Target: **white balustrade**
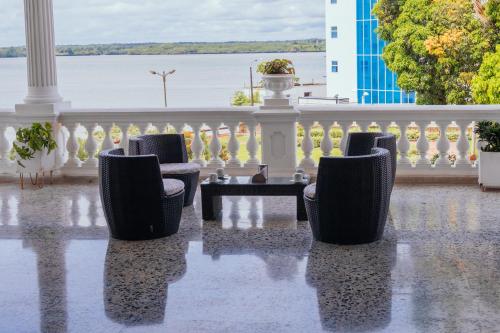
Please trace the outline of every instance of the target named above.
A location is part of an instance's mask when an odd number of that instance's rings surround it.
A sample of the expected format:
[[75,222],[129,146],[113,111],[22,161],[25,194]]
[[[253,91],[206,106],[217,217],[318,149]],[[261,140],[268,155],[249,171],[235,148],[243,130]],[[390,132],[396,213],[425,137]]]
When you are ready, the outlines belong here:
[[[63,137],[57,154],[68,158],[60,173],[68,175],[97,175],[97,160],[94,155],[101,150],[115,147],[112,136],[114,124],[122,131],[120,146],[127,150],[130,131],[137,127],[144,134],[151,124],[162,132],[167,124],[179,132],[191,133],[192,160],[201,165],[203,175],[225,165],[231,168],[230,174],[252,174],[260,162],[259,153],[260,132],[257,132],[258,124],[267,120],[253,114],[258,108],[246,107],[227,107],[223,108],[177,109],[73,109],[61,112],[57,120],[63,127],[59,133]],[[477,176],[476,164],[470,162],[468,156],[471,146],[468,138],[469,128],[476,120],[500,120],[500,106],[421,106],[385,105],[381,106],[359,105],[306,105],[295,107],[299,114],[298,121],[304,128],[304,136],[301,147],[305,157],[297,165],[313,173],[316,161],[312,156],[330,156],[334,146],[329,134],[332,127],[339,128],[344,132],[340,142],[340,149],[344,152],[347,141],[348,132],[352,124],[356,123],[363,130],[368,130],[371,124],[376,124],[385,132],[392,130],[392,126],[398,126],[402,132],[397,146],[399,147],[398,174],[404,176]],[[6,165],[14,165],[9,159],[12,142],[12,128],[18,128],[27,123],[16,119],[15,113],[10,110],[0,110],[0,171],[12,173],[14,168],[7,170]],[[426,128],[435,123],[439,127],[441,134],[437,143],[430,143],[426,136]],[[312,130],[323,128],[324,134],[320,148],[314,148],[311,134]],[[241,147],[238,139],[240,123],[248,128],[248,138],[245,147]],[[450,143],[445,131],[450,126],[459,128],[459,135],[457,143]],[[201,135],[208,127],[214,133],[206,148]],[[93,131],[104,131],[104,140],[101,148],[92,135]],[[238,154],[242,148],[248,149],[249,158],[243,166]],[[81,163],[78,155],[79,147],[88,152],[89,158]],[[78,138],[83,138],[83,126],[89,134],[84,147],[80,147]],[[440,155],[435,167],[430,164],[429,156]],[[457,158],[455,165],[450,165],[448,154],[456,154]],[[206,162],[203,152],[207,148],[211,154],[211,159]],[[408,134],[412,134],[417,127],[420,134],[417,140],[414,135],[408,140]],[[224,156],[228,157],[227,162],[218,157],[228,144]],[[272,170],[272,158],[269,162]]]

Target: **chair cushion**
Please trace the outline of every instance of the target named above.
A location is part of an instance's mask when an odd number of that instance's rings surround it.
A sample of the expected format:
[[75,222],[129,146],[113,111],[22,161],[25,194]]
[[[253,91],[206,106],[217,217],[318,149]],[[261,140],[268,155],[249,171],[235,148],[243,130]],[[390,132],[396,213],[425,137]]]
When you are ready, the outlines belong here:
[[316,182],[305,187],[304,191],[304,195],[308,198],[313,199],[315,199],[316,191]]
[[166,163],[160,165],[160,170],[162,174],[162,175],[169,174],[187,174],[194,173],[200,171],[200,167],[199,164],[195,163]]
[[184,184],[182,181],[174,179],[163,179],[163,184],[165,192],[166,192],[167,196],[171,196],[183,191],[184,189]]

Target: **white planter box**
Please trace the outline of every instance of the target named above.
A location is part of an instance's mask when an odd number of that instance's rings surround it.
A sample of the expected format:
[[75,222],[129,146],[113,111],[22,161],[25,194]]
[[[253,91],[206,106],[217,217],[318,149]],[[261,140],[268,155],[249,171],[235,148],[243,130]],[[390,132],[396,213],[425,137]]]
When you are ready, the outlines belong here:
[[[46,150],[42,152],[37,152],[32,159],[28,160],[22,160],[21,162],[25,167],[20,166],[16,161],[17,169],[17,173],[29,173],[33,174],[38,173],[53,171],[55,167],[55,151],[53,151],[48,155]],[[16,156],[16,160],[19,158]]]
[[479,183],[484,187],[496,187],[500,188],[500,152],[486,152],[480,151],[479,172]]

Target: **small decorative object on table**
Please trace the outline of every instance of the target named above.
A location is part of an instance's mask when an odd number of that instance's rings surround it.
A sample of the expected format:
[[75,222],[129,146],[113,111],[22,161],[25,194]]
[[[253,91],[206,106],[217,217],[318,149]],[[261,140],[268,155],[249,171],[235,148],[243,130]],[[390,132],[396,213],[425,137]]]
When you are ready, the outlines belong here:
[[263,165],[259,165],[258,173],[252,177],[252,183],[266,183],[268,178],[268,165],[262,164]]
[[223,168],[219,168],[216,170],[217,176],[220,179],[225,179],[225,170]]
[[[44,173],[49,171],[52,181],[52,171],[55,165],[55,156],[54,152],[57,147],[52,131],[52,125],[48,122],[44,124],[34,123],[29,127],[25,128],[19,128],[16,133],[16,140],[13,145],[16,155],[17,171],[20,175],[20,185],[22,190],[24,187],[24,173],[29,173],[32,184],[41,188],[44,184]],[[35,174],[35,180],[32,179],[32,174]]]
[[217,174],[216,173],[212,173],[210,174],[209,175],[209,182],[211,183],[215,183],[217,182],[219,178]]

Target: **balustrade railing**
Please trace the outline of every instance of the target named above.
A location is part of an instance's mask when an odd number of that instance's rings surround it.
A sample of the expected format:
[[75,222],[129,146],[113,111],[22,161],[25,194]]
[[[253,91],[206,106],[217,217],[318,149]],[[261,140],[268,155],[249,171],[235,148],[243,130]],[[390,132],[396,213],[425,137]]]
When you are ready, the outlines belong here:
[[[387,105],[371,106],[349,105],[301,105],[296,107],[298,128],[296,140],[298,161],[296,165],[314,173],[320,157],[342,155],[347,143],[347,132],[352,131],[389,131],[398,136],[398,174],[405,176],[473,176],[477,174],[478,143],[473,132],[473,123],[480,120],[500,120],[500,106],[421,106]],[[251,107],[226,107],[222,108],[170,109],[72,109],[61,113],[58,117],[58,159],[61,172],[67,176],[97,175],[97,154],[100,150],[118,147],[128,150],[128,138],[143,133],[172,132],[185,133],[190,159],[202,166],[202,172],[207,173],[216,168],[223,167],[230,169],[229,174],[251,174],[260,162],[261,134],[255,113],[260,109]],[[20,127],[13,110],[0,110],[0,172],[13,173],[12,147],[16,127]],[[272,166],[273,161],[265,161]]]

